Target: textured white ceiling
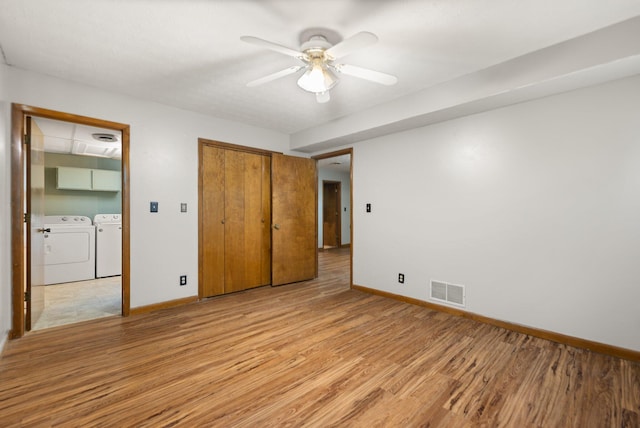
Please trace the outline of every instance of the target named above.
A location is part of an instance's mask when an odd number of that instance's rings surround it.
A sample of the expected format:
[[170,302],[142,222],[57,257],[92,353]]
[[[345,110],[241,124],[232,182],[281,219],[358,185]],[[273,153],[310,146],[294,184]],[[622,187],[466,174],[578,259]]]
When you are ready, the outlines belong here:
[[[126,0],[0,0],[0,43],[6,64],[194,111],[292,134],[396,99],[510,59],[582,35],[640,14],[640,0],[431,0],[378,1],[374,0],[233,0]],[[388,88],[345,75],[332,93],[332,100],[326,104],[316,104],[314,96],[297,88],[295,75],[254,88],[245,87],[247,82],[295,64],[297,60],[240,41],[241,35],[252,35],[295,48],[299,48],[299,34],[310,27],[330,28],[344,38],[361,31],[371,31],[380,38],[378,43],[344,58],[344,62],[393,74],[400,78],[397,85]]]

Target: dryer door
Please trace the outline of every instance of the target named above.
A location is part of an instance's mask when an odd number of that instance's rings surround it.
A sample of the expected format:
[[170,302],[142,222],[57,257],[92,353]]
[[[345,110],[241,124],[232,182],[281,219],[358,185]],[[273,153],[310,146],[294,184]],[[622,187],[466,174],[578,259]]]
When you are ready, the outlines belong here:
[[90,279],[94,277],[95,268],[93,230],[92,228],[68,228],[49,225],[51,231],[44,234],[45,285]]

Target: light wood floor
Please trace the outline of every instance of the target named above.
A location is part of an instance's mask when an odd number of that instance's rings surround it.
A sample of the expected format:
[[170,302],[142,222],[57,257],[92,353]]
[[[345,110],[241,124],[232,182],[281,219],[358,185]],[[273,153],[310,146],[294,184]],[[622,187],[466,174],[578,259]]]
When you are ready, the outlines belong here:
[[275,288],[265,287],[181,307],[127,318],[113,317],[39,331],[8,343],[0,365],[0,426],[180,426],[193,427],[340,426],[389,427],[400,426],[616,427],[640,425],[640,364],[576,349],[377,296],[348,290],[348,255],[342,250],[320,252],[321,277],[315,281]]

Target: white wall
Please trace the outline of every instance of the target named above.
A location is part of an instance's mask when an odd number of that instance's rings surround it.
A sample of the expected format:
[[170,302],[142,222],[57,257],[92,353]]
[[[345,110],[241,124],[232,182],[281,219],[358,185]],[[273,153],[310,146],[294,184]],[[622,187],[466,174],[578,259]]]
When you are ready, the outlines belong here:
[[350,221],[351,210],[350,203],[351,181],[349,172],[342,172],[329,169],[318,168],[318,245],[321,249],[323,245],[323,180],[334,181],[341,181],[341,245],[345,245],[351,242],[350,232],[351,228]]
[[[131,244],[131,308],[197,295],[198,255],[198,152],[197,139],[200,137],[288,153],[288,136],[272,131],[206,116],[89,87],[9,67],[2,66],[6,76],[8,93],[2,100],[98,118],[131,125],[130,166]],[[4,254],[10,249],[10,241],[2,239],[3,264],[8,260]],[[149,213],[149,201],[159,201],[159,213]],[[180,288],[178,281],[181,274],[188,275],[188,285]],[[188,202],[188,214],[180,213],[180,202]],[[2,301],[2,314],[10,310],[9,302]],[[9,194],[3,194],[3,201],[9,201]],[[8,157],[2,164],[8,168]],[[5,157],[9,149],[5,146]]]
[[[355,284],[427,301],[430,278],[466,285],[467,311],[511,322],[640,351],[640,75],[597,86],[358,143],[354,148],[354,215],[353,272]],[[397,274],[405,273],[405,284],[397,284]],[[365,213],[365,203],[372,203],[372,213]]]
[[7,85],[6,66],[0,63],[0,179],[0,284],[0,353],[3,348],[9,331],[11,327],[11,294],[10,221],[10,143],[9,139],[10,133],[10,105],[6,100]]

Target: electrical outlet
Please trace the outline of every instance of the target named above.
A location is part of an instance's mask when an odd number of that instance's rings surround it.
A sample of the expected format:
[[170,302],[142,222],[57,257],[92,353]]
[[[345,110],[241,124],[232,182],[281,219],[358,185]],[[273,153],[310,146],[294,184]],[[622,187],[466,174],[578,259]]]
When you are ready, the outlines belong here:
[[187,275],[182,275],[180,276],[180,280],[179,282],[180,286],[185,286],[187,283]]
[[187,203],[181,203],[181,211],[182,213],[186,213],[187,211]]
[[402,284],[404,283],[404,275],[403,273],[399,273],[398,276],[398,282]]

